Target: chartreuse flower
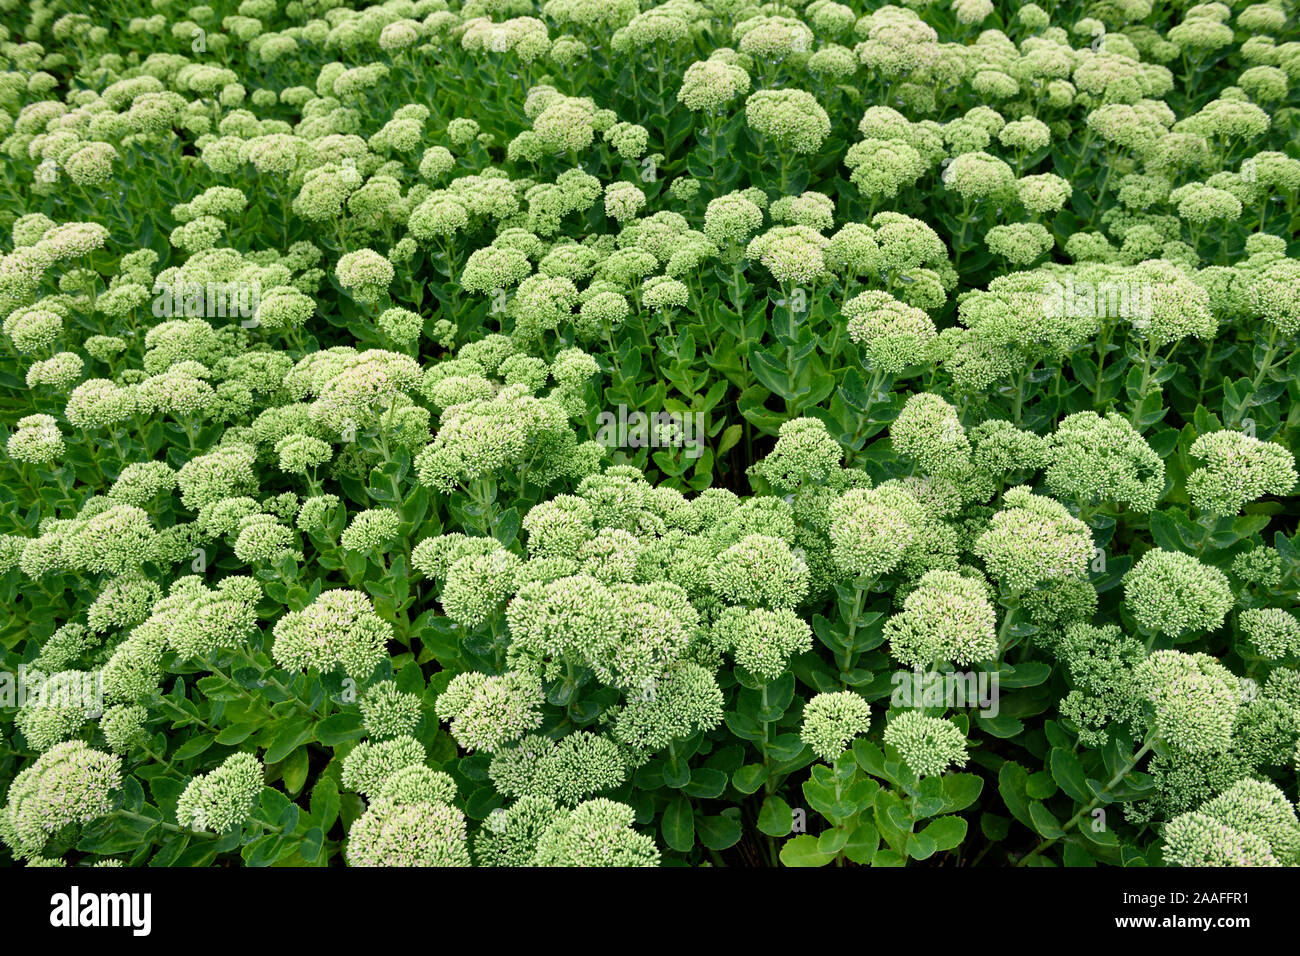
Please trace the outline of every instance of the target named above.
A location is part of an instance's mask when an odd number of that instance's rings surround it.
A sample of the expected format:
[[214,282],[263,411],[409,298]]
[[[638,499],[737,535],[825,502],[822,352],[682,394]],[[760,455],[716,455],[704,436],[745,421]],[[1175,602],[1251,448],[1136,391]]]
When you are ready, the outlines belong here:
[[1232,606],[1233,598],[1227,577],[1219,570],[1204,564],[1191,555],[1160,549],[1153,549],[1144,555],[1125,576],[1125,599],[1139,625],[1146,630],[1174,636],[1207,631],[1218,627]]
[[[8,781],[0,838],[26,865],[686,865],[794,862],[926,863],[1296,864],[1292,779],[1300,734],[1294,435],[1300,264],[1293,239],[1300,171],[1292,146],[1300,53],[1291,4],[1029,4],[572,0],[131,2],[79,12],[9,0],[0,41],[0,346],[0,593],[17,614],[0,643],[0,675],[23,676],[3,759]],[[1003,712],[885,707],[888,680],[914,670],[1001,680]],[[1043,836],[1030,847],[998,822],[1020,795]],[[968,755],[1000,772],[999,788],[966,801]],[[815,795],[826,826],[769,837]]]
[[69,740],[46,751],[16,775],[8,790],[7,801],[0,815],[0,836],[17,858],[38,857],[52,835],[61,828],[70,824],[91,822],[112,812],[113,796],[122,783],[121,758],[89,748],[82,740]]
[[214,770],[194,778],[180,795],[177,807],[177,818],[180,825],[222,833],[241,825],[248,820],[263,787],[263,766],[253,754],[240,752],[232,755]]
[[896,748],[904,761],[918,776],[938,776],[952,766],[962,767],[967,763],[966,737],[958,727],[949,720],[927,716],[915,710],[905,710],[890,718],[884,730],[884,741]]
[[1294,866],[1300,851],[1300,823],[1295,808],[1283,792],[1271,783],[1243,777],[1220,795],[1202,804],[1198,811],[1180,814],[1164,827],[1164,857],[1167,863],[1180,866]]
[[851,691],[817,694],[809,700],[804,709],[800,735],[817,756],[828,762],[832,762],[854,738],[866,733],[871,723],[870,707],[862,697]]

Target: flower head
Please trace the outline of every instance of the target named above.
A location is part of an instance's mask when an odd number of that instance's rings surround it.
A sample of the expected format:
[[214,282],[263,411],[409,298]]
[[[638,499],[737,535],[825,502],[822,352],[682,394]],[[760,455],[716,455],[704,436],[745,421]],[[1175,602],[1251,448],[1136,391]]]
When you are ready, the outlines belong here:
[[966,738],[958,726],[950,720],[927,716],[917,710],[906,710],[889,719],[884,732],[884,741],[897,749],[904,762],[920,777],[939,776],[952,766],[962,767],[967,763]]
[[392,637],[392,627],[375,613],[369,598],[360,592],[348,589],[324,591],[303,610],[286,613],[274,626],[272,655],[280,666],[293,670],[313,668],[324,673],[340,668],[355,679],[367,679],[379,663],[387,657],[386,642]]
[[818,757],[829,763],[833,762],[853,739],[866,733],[870,725],[871,713],[868,703],[854,691],[815,694],[805,705],[800,735]]
[[7,801],[0,813],[0,836],[17,857],[25,858],[39,855],[52,835],[67,824],[88,823],[112,812],[112,795],[121,784],[121,758],[92,749],[80,740],[70,740],[52,747],[16,775],[8,790]]
[[903,610],[886,621],[885,632],[893,657],[918,670],[928,670],[937,663],[945,661],[963,665],[994,658],[999,650],[995,630],[996,614],[990,601],[987,585],[982,581],[955,571],[933,570],[923,575],[915,590],[904,599]]
[[1159,650],[1138,665],[1134,677],[1136,694],[1152,704],[1158,733],[1171,745],[1189,753],[1221,753],[1229,746],[1242,695],[1237,678],[1215,659],[1203,653],[1189,654],[1173,650]]
[[583,803],[553,821],[539,839],[533,866],[657,866],[661,858],[652,838],[631,829],[636,815],[630,806],[598,797]]
[[803,90],[760,90],[750,95],[746,102],[746,117],[750,126],[757,132],[775,140],[780,147],[799,154],[815,153],[830,132],[830,118],[813,95]]
[[1222,572],[1187,554],[1157,548],[1146,552],[1124,577],[1125,601],[1140,626],[1146,630],[1179,637],[1215,629],[1221,624],[1234,602],[1228,578]]

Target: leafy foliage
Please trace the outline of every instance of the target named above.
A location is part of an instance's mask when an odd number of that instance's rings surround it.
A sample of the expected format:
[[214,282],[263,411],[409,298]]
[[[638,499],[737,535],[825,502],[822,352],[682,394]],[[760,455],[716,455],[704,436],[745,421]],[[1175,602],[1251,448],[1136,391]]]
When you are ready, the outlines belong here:
[[211,4],[0,0],[0,226],[0,430],[0,600],[15,613],[0,629],[0,836],[8,862],[70,866],[1295,865],[1300,708],[1300,550],[1295,537],[1300,260],[1296,260],[1300,55],[1293,4],[1008,3],[650,0],[215,0]]

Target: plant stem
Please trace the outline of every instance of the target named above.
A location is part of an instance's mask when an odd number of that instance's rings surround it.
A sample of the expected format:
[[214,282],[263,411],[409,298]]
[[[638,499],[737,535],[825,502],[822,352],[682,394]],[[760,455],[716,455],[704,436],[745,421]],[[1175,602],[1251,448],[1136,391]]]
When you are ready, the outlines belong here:
[[842,658],[839,662],[841,671],[841,682],[844,689],[848,688],[847,678],[852,662],[855,638],[859,620],[862,614],[867,589],[860,584],[855,584],[853,617],[848,623],[848,632],[846,638],[846,648]]
[[1118,771],[1089,804],[1081,809],[1061,827],[1061,836],[1043,840],[1038,846],[1019,861],[1016,866],[1024,865],[1027,861],[1036,856],[1060,840],[1086,816],[1090,814],[1122,779],[1129,774],[1152,748],[1159,738],[1157,733],[1152,733],[1145,741],[1143,745],[1124,766]]
[[216,840],[220,838],[220,834],[183,828],[165,821],[157,820],[147,816],[124,810],[115,810],[110,816],[144,822],[160,828],[169,832],[184,834],[195,838]]

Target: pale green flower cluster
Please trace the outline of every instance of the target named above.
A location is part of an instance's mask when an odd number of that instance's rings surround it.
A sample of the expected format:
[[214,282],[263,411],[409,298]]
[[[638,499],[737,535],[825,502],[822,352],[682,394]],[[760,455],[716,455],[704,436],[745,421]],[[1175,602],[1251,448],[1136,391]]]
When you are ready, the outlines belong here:
[[1187,477],[1188,494],[1197,507],[1217,516],[1235,516],[1244,505],[1265,495],[1287,495],[1294,489],[1297,479],[1294,456],[1282,446],[1272,442],[1264,442],[1240,432],[1223,430],[1202,435],[1192,445],[1191,454],[1207,463],[1196,469]]
[[[1003,775],[967,807],[961,861],[981,861],[1008,817],[1044,832],[1030,862],[1165,861],[1183,865],[1296,865],[1300,843],[1290,785],[1300,732],[1293,382],[1300,299],[1294,228],[1300,172],[1293,148],[1300,49],[1289,4],[995,4],[587,0],[251,0],[215,6],[128,3],[110,12],[7,0],[0,35],[0,323],[5,421],[0,500],[0,594],[12,611],[0,671],[41,671],[13,715],[0,839],[28,866],[212,861],[410,866],[622,866],[750,860],[896,862],[926,848],[889,828],[975,780],[931,780],[977,756]],[[1005,716],[875,708],[897,668],[1000,676],[1012,694]],[[763,840],[785,802],[829,818],[832,827]],[[1081,840],[1091,798],[1124,805],[1101,840]],[[296,829],[267,816],[288,798],[301,814]],[[102,689],[102,701],[53,697],[71,686]],[[849,807],[872,786],[874,810]]]
[[18,859],[39,856],[52,835],[69,824],[88,823],[113,811],[113,796],[122,783],[121,759],[91,748],[82,740],[71,740],[54,746],[17,774],[9,786],[6,804],[0,812],[0,837]]
[[989,598],[989,588],[981,579],[953,571],[935,570],[924,574],[916,588],[903,600],[903,610],[886,621],[885,632],[893,657],[921,671],[943,661],[964,665],[993,658],[999,651],[995,627],[996,615]]
[[541,797],[560,805],[572,806],[590,795],[615,788],[624,782],[629,772],[628,760],[618,743],[605,736],[577,730],[556,741],[534,734],[527,735],[511,747],[495,752],[488,772],[497,791],[506,797]]
[[552,821],[538,839],[533,866],[611,866],[615,867],[658,866],[661,854],[651,837],[631,828],[636,816],[632,807],[603,798],[597,798],[580,804],[570,812]]
[[413,694],[401,691],[394,681],[383,681],[368,688],[359,702],[364,725],[368,734],[375,738],[402,737],[412,734],[420,720],[422,708],[420,698]]
[[974,551],[985,563],[991,576],[1011,592],[1021,592],[1038,585],[1083,578],[1093,553],[1093,541],[1088,527],[1054,499],[1034,494],[1028,487],[1019,486],[1006,491],[1002,498],[1003,508],[992,517],[988,529],[975,542]]
[[455,796],[454,790],[432,793],[426,788],[409,789],[398,786],[394,779],[394,790],[371,800],[362,814],[352,824],[348,832],[345,854],[349,866],[374,867],[446,867],[471,865],[466,820],[463,812],[448,801]]
[[1245,777],[1195,811],[1176,816],[1164,828],[1164,858],[1168,864],[1180,866],[1294,866],[1300,858],[1300,821],[1290,800],[1273,784]]
[[1157,632],[1176,637],[1212,630],[1219,626],[1234,603],[1229,581],[1222,572],[1199,561],[1191,555],[1154,548],[1145,554],[1124,577],[1125,600],[1140,627],[1149,632]]
[[1064,418],[1048,440],[1049,463],[1044,476],[1054,495],[1086,505],[1101,502],[1113,502],[1140,513],[1151,512],[1165,490],[1165,466],[1163,461],[1126,419],[1114,413],[1102,417],[1093,412],[1080,412]]
[[892,717],[885,727],[884,741],[896,749],[903,760],[919,777],[939,776],[952,766],[962,767],[967,763],[966,737],[958,726],[950,720],[927,716],[917,710],[905,710]]
[[367,679],[387,655],[386,643],[392,635],[392,627],[377,615],[369,598],[356,590],[337,589],[323,592],[303,610],[284,614],[273,627],[272,655],[279,665],[290,670],[314,669],[324,673],[339,669],[355,679]]
[[370,798],[376,798],[397,774],[409,768],[423,766],[426,756],[425,748],[417,739],[408,735],[399,735],[389,739],[376,741],[364,740],[350,751],[343,763],[341,782],[345,788],[356,791]]
[[180,795],[177,806],[177,819],[182,826],[219,833],[224,833],[247,822],[262,789],[264,773],[262,763],[252,754],[241,752],[232,755],[214,770],[194,778]]
[[1258,654],[1265,658],[1275,660],[1291,656],[1300,656],[1300,621],[1292,613],[1280,608],[1247,608],[1240,612],[1239,620],[1240,628]]
[[512,671],[500,676],[491,676],[476,672],[459,673],[436,700],[435,711],[440,719],[450,721],[450,732],[467,751],[482,750],[491,753],[513,742],[526,732],[539,726],[542,720],[541,707],[543,700],[540,681],[533,675],[526,672]]
[[863,345],[868,367],[897,375],[909,366],[919,364],[925,359],[927,347],[937,334],[934,322],[925,311],[900,301],[886,292],[873,290],[861,293],[844,304],[842,310],[847,320],[847,329],[851,338]]
[[800,154],[815,153],[831,130],[828,114],[812,94],[801,90],[761,90],[750,95],[745,104],[746,118],[751,128],[774,141],[779,148]]
[[859,695],[850,691],[817,694],[808,701],[804,708],[800,736],[818,757],[832,763],[853,739],[866,733],[870,726],[871,714],[869,704]]
[[1174,650],[1155,651],[1137,666],[1134,673],[1135,689],[1138,695],[1150,702],[1154,710],[1155,725],[1162,738],[1173,746],[1190,753],[1218,753],[1227,750],[1242,696],[1238,679],[1215,659],[1203,653],[1188,654]]

